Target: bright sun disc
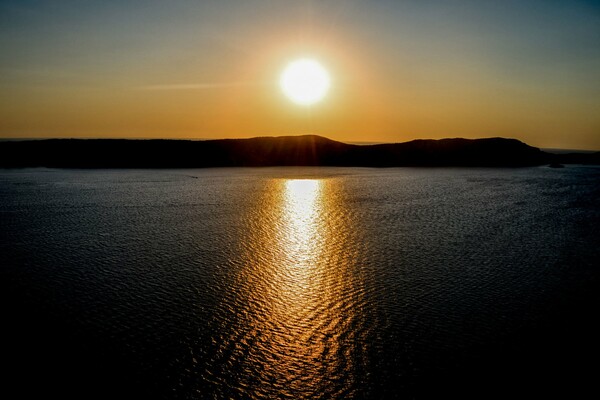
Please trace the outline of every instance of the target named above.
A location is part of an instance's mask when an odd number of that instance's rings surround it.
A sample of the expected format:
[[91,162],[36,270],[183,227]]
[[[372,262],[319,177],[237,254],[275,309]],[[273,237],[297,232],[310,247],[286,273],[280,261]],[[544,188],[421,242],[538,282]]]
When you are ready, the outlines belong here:
[[326,94],[330,86],[330,80],[329,75],[325,69],[316,61],[311,59],[301,59],[291,62],[285,69],[281,76],[280,83],[281,88],[287,97],[296,103],[302,105],[311,105],[321,100]]

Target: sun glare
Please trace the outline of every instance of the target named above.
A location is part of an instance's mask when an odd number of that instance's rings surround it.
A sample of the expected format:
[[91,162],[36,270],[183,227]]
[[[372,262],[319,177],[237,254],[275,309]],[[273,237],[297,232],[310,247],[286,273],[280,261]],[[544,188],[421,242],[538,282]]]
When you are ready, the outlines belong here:
[[311,105],[323,99],[329,90],[330,84],[329,74],[321,64],[312,59],[300,59],[290,63],[283,72],[280,79],[280,86],[285,95],[295,103],[306,106]]

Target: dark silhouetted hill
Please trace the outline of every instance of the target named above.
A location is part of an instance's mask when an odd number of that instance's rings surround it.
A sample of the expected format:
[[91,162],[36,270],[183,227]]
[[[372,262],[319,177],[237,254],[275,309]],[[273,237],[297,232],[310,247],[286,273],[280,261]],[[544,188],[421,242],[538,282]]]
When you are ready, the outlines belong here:
[[287,166],[351,166],[374,167],[426,166],[469,166],[512,167],[562,163],[600,164],[599,153],[585,154],[576,153],[564,154],[550,154],[516,140],[504,138],[421,140],[392,144],[360,145],[348,144],[313,135],[299,136],[261,137],[246,139],[229,139],[200,141],[180,140],[77,139],[61,139],[10,141],[0,142],[0,167],[116,168],[177,168]]

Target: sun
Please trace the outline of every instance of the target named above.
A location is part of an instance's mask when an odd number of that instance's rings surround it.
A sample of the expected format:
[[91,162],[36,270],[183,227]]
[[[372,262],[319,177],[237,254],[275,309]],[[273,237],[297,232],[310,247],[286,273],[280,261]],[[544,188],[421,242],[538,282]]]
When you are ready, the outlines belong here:
[[318,61],[308,58],[296,60],[287,65],[280,78],[280,86],[285,95],[294,102],[300,105],[309,106],[323,99],[327,93],[330,87],[330,78],[328,72]]

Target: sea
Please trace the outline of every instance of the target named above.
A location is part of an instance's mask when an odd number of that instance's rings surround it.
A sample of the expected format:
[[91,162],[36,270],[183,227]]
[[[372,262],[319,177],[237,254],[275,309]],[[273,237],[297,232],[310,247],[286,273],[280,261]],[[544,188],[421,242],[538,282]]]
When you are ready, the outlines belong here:
[[576,398],[597,389],[600,328],[598,324],[600,249],[600,167],[568,165],[564,168],[311,168],[305,167],[202,169],[0,169],[0,301],[1,360],[0,393],[1,398],[206,399],[304,399],[539,398],[550,394]]

